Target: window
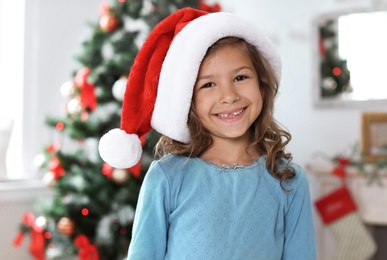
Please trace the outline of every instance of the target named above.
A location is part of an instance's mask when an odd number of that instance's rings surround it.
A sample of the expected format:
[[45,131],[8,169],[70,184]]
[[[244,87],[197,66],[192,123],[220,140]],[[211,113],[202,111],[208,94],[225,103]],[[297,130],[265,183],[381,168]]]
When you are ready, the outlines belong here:
[[350,95],[352,100],[364,100],[387,99],[387,90],[386,86],[387,82],[385,72],[387,65],[387,34],[384,32],[387,24],[387,12],[383,11],[378,12],[350,14],[339,18],[338,26],[339,36],[339,53],[340,57],[347,60],[347,64],[351,74],[351,79],[353,91]]
[[[7,156],[8,179],[32,179],[39,178],[43,175],[34,164],[34,159],[47,145],[57,141],[59,137],[50,129],[44,123],[46,116],[63,116],[66,100],[60,93],[60,86],[72,77],[71,73],[79,66],[74,57],[78,52],[81,42],[88,33],[87,22],[97,20],[100,1],[92,0],[68,1],[36,0],[32,1],[18,0],[0,0],[0,122],[6,122],[5,118],[13,118],[13,131]],[[0,180],[4,179],[0,174]]]
[[[22,178],[23,174],[21,160],[21,124],[22,102],[23,71],[24,53],[24,1],[20,0],[7,1],[5,0],[0,0],[0,130],[0,147],[0,156],[2,156],[0,164],[6,162],[7,168],[7,177],[11,179]],[[0,168],[0,180],[6,177],[4,171]],[[12,134],[8,142],[9,127],[12,127]],[[8,152],[2,148],[8,143]],[[8,11],[10,10],[19,10],[17,11]]]

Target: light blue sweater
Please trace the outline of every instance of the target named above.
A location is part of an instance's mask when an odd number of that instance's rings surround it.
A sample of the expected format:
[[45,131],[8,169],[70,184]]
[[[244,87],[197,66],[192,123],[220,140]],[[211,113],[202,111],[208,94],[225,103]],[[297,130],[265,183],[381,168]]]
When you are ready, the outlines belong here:
[[279,181],[270,175],[265,165],[265,157],[260,157],[250,165],[239,168],[220,167],[199,158],[192,158],[170,155],[163,159],[153,162],[143,182],[136,211],[133,233],[128,255],[128,260],[154,260],[161,259],[182,260],[189,259],[196,260],[201,259],[232,260],[236,259],[247,260],[277,260],[281,259],[298,260],[315,260],[315,243],[309,189],[305,174],[299,166],[292,164],[296,171],[296,177],[283,184],[285,189],[292,189],[288,192],[281,189]]

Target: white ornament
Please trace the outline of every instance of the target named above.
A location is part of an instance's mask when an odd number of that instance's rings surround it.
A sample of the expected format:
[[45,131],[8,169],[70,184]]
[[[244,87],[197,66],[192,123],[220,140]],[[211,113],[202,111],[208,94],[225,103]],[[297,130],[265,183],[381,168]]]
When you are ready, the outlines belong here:
[[43,183],[48,187],[53,187],[56,183],[56,181],[55,176],[53,172],[50,171],[46,173],[43,177]]
[[126,88],[127,79],[126,77],[122,77],[116,81],[113,85],[112,89],[112,93],[115,99],[119,101],[123,101]]
[[111,225],[112,227],[113,220],[111,215],[110,215],[103,217],[99,222],[97,226],[97,239],[99,239],[102,241],[111,241],[113,237],[112,230]]
[[102,52],[102,54],[103,58],[107,60],[112,58],[114,53],[113,47],[112,47],[111,43],[107,42],[108,43],[103,44],[101,52]]
[[121,208],[117,213],[118,220],[121,225],[125,226],[130,224],[133,223],[135,212],[135,210],[130,206],[125,206]]
[[42,167],[45,161],[45,156],[43,154],[39,154],[35,156],[33,160],[34,165],[39,169]]
[[152,1],[147,0],[145,1],[143,1],[143,9],[141,11],[141,15],[144,16],[145,16],[151,13],[154,8],[154,5],[150,2]]
[[70,178],[69,182],[76,190],[81,191],[83,190],[85,186],[85,182],[84,178],[80,177],[82,176],[77,175]]
[[112,178],[114,182],[118,184],[122,184],[126,182],[129,178],[129,172],[125,169],[114,169],[112,173]]
[[40,227],[45,228],[47,223],[46,218],[42,216],[39,216],[37,219],[36,217],[35,224]]
[[68,81],[64,83],[63,83],[60,89],[60,92],[63,97],[68,98],[75,94],[75,87],[72,81]]
[[327,90],[333,90],[337,88],[337,84],[335,80],[331,77],[328,77],[323,79],[323,88]]
[[60,257],[63,257],[63,249],[51,246],[48,246],[46,250],[46,257],[49,259],[60,259]]
[[68,113],[72,114],[76,114],[81,112],[82,110],[82,108],[80,102],[77,98],[74,98],[70,100],[67,104],[67,109]]
[[[124,22],[124,27],[126,31],[133,32],[137,32],[139,33],[135,39],[135,43],[136,47],[140,49],[143,44],[145,41],[149,33],[150,29],[147,23],[142,19],[134,19],[129,16],[125,16],[123,20]],[[150,6],[146,6],[145,2],[144,5],[143,11],[147,12],[146,9],[149,8],[151,9],[154,6],[150,3],[149,2]]]

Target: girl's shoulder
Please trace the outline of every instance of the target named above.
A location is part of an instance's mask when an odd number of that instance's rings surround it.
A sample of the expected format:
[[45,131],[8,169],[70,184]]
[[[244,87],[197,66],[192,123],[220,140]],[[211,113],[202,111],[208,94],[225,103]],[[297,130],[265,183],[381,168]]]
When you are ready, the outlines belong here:
[[169,171],[171,170],[174,171],[179,169],[183,166],[185,166],[188,164],[192,163],[192,158],[187,157],[178,155],[170,154],[167,155],[159,159],[157,159],[152,162],[152,166],[154,167],[155,166],[160,167]]
[[152,162],[148,172],[154,172],[152,171],[162,172],[169,177],[172,175],[176,175],[177,172],[181,172],[191,168],[194,161],[192,158],[187,157],[178,155],[170,154],[162,158],[158,159],[157,159]]
[[282,159],[280,163],[279,167],[283,167],[287,165],[291,167],[294,171],[295,174],[294,177],[286,180],[282,181],[275,177],[267,171],[266,175],[268,180],[272,184],[274,189],[280,194],[283,195],[285,190],[285,195],[291,195],[301,190],[309,190],[308,180],[307,177],[306,173],[303,168],[299,165],[293,162],[286,159]]

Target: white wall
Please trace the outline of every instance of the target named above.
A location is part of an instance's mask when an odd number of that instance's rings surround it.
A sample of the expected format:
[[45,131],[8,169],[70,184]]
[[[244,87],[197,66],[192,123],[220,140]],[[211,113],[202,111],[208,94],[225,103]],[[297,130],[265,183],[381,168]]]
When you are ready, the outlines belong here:
[[[294,154],[294,160],[304,166],[309,160],[313,159],[313,155],[320,150],[331,157],[349,149],[352,145],[360,140],[360,115],[363,110],[387,110],[387,105],[383,107],[349,108],[318,108],[314,106],[313,101],[314,88],[316,88],[314,63],[316,43],[313,32],[314,21],[317,15],[326,12],[335,12],[339,10],[347,10],[354,7],[367,7],[373,2],[381,1],[353,0],[296,0],[292,1],[278,0],[265,1],[249,0],[240,1],[220,0],[224,10],[242,15],[256,24],[271,37],[277,46],[283,59],[283,73],[279,96],[277,101],[276,118],[289,129],[293,136],[293,140],[287,149]],[[28,35],[27,33],[26,82],[27,89],[25,105],[31,97],[36,97],[38,101],[31,107],[24,111],[27,115],[28,120],[25,129],[24,138],[29,139],[30,144],[24,151],[25,160],[32,161],[33,157],[41,151],[42,145],[54,139],[51,132],[44,126],[43,119],[48,114],[58,114],[63,112],[64,100],[59,92],[60,85],[68,79],[75,65],[73,55],[80,46],[80,41],[87,31],[85,21],[96,21],[98,17],[98,9],[100,0],[85,0],[81,1],[73,0],[62,1],[43,0],[26,1]]]

